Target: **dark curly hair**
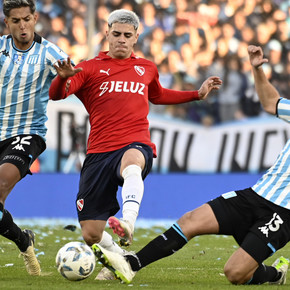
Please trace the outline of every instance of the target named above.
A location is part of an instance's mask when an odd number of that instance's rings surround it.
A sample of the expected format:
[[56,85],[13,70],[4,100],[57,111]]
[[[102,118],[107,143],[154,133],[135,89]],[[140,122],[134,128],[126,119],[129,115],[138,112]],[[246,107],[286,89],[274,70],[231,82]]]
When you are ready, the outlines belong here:
[[3,0],[3,12],[6,17],[9,17],[11,9],[19,8],[24,7],[29,7],[32,14],[35,12],[36,8],[35,1],[33,0]]

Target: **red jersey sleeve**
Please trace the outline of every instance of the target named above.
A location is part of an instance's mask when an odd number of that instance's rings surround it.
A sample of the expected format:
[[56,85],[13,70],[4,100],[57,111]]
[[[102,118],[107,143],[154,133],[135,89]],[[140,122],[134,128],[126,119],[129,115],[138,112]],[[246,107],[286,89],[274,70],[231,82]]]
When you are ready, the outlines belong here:
[[64,99],[66,96],[65,87],[67,80],[67,79],[60,78],[59,76],[56,76],[52,82],[49,91],[49,98],[52,100],[57,100]]
[[159,80],[159,75],[156,67],[156,72],[155,77],[150,84],[148,88],[148,94],[150,102],[154,104],[161,104],[165,105],[176,104],[184,103],[196,100],[200,100],[199,96],[198,95],[198,91],[178,91],[170,89],[163,88],[160,83]]
[[[76,66],[76,68],[82,66],[83,70],[79,72],[74,76],[66,79],[64,79],[58,76],[52,81],[49,91],[49,98],[52,100],[59,100],[64,99],[70,95],[74,94],[82,87],[85,82],[86,66],[85,62],[83,62]],[[68,91],[66,91],[66,84],[69,79],[70,81],[70,85]]]

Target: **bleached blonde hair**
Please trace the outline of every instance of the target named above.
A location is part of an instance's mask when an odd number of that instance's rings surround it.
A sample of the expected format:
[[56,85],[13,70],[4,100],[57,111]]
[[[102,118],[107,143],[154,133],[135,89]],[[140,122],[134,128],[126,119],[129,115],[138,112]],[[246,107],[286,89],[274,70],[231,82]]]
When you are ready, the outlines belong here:
[[134,29],[137,30],[139,26],[139,18],[136,14],[135,12],[129,10],[123,9],[119,9],[112,12],[111,12],[108,18],[108,25],[110,29],[114,23],[122,23],[129,24],[133,25]]

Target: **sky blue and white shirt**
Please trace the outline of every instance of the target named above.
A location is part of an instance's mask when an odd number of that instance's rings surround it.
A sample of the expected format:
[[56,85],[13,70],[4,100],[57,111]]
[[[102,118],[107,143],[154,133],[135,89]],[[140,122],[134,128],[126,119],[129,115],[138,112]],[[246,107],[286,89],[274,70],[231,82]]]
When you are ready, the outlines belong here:
[[29,49],[23,51],[16,48],[11,35],[5,35],[0,37],[0,93],[1,97],[0,112],[0,141],[21,134],[36,134],[45,139],[47,129],[45,125],[47,118],[46,114],[49,97],[48,92],[51,82],[57,73],[53,65],[59,60],[67,59],[68,56],[59,48],[55,45],[36,34],[35,33],[34,41]]
[[[270,168],[267,171],[258,181],[252,188],[255,192],[264,198],[280,206],[285,208],[290,209],[290,138],[284,147],[282,151],[279,155],[274,165]],[[290,123],[290,100],[281,98],[277,106],[277,116],[282,119]]]

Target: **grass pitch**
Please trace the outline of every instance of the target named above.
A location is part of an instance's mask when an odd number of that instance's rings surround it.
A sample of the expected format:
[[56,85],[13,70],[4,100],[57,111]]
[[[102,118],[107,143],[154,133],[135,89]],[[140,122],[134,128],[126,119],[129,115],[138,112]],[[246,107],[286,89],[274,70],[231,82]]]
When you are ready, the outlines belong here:
[[[164,289],[184,290],[189,289],[237,289],[237,287],[246,287],[247,290],[254,289],[278,289],[278,286],[267,285],[253,286],[235,286],[230,284],[225,277],[223,273],[223,267],[228,258],[236,249],[237,245],[231,237],[223,236],[200,236],[193,239],[182,249],[173,255],[164,259],[158,261],[141,270],[135,277],[132,283],[128,285],[120,283],[118,280],[110,281],[99,281],[93,280],[102,266],[98,263],[94,272],[91,276],[84,280],[75,282],[69,281],[62,277],[57,271],[55,264],[55,256],[60,247],[71,241],[82,241],[81,232],[78,226],[75,231],[65,230],[62,225],[55,225],[51,226],[26,226],[36,233],[36,237],[35,250],[41,265],[43,276],[35,277],[29,276],[25,269],[23,261],[16,246],[7,239],[0,237],[0,250],[1,254],[0,265],[0,289],[31,289],[35,290],[44,289],[48,290],[59,289],[80,289],[84,290],[89,289]],[[148,229],[136,228],[133,245],[129,249],[133,251],[137,251],[155,237],[164,231],[166,228],[156,227]],[[288,245],[267,260],[265,264],[271,264],[275,259],[281,255],[290,258],[290,246]],[[289,289],[290,285],[290,278],[286,285],[280,286],[284,289]],[[25,226],[21,226],[24,230]]]

